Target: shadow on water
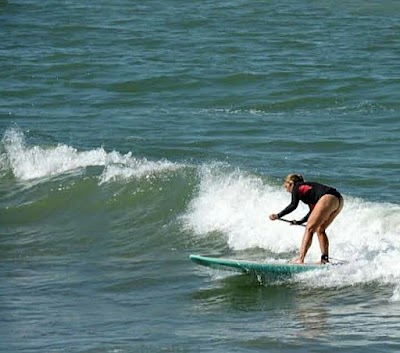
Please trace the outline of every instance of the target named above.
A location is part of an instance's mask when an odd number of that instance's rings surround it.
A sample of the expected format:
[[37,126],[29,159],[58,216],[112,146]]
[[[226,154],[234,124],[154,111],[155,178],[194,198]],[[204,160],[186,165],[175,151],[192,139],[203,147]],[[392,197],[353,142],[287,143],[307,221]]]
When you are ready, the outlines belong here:
[[223,306],[233,310],[242,310],[246,311],[261,310],[267,310],[273,307],[278,303],[285,306],[290,303],[290,297],[295,295],[296,288],[283,282],[276,282],[268,285],[260,282],[256,276],[240,275],[234,275],[226,277],[214,282],[209,288],[201,289],[193,295],[194,299],[200,301],[211,309],[215,306]]
[[329,310],[325,305],[323,295],[306,290],[297,284],[283,281],[261,284],[255,276],[235,275],[212,282],[210,287],[201,289],[192,294],[197,314],[203,319],[212,322],[223,317],[221,325],[225,325],[227,331],[231,331],[238,324],[238,320],[249,333],[243,339],[239,339],[239,344],[249,348],[259,346],[270,346],[274,341],[285,342],[294,342],[299,338],[303,339],[318,338],[323,339],[329,332]]
[[388,302],[382,296],[383,291],[389,295],[392,289],[373,284],[366,285],[329,288],[321,287],[315,288],[303,282],[296,282],[289,280],[261,284],[255,276],[235,275],[212,280],[207,287],[201,288],[192,294],[195,310],[194,314],[202,319],[215,324],[216,329],[222,324],[227,333],[235,329],[238,322],[250,333],[238,340],[238,344],[246,348],[263,347],[270,346],[274,342],[279,345],[284,344],[295,344],[294,351],[300,339],[303,343],[308,341],[331,347],[333,336],[349,340],[346,343],[351,345],[354,337],[363,338],[368,330],[363,323],[367,317],[375,322],[381,322],[381,316],[386,314],[388,322],[394,322],[394,317],[398,317],[398,313],[393,313],[393,305],[388,307]]

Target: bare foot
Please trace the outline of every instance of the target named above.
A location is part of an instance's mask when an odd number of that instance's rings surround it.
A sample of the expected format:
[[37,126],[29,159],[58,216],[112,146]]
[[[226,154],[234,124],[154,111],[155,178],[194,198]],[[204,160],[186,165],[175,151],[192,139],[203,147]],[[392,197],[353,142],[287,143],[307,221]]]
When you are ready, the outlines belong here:
[[304,264],[304,261],[299,258],[294,258],[296,259],[293,259],[292,258],[291,263],[296,264]]

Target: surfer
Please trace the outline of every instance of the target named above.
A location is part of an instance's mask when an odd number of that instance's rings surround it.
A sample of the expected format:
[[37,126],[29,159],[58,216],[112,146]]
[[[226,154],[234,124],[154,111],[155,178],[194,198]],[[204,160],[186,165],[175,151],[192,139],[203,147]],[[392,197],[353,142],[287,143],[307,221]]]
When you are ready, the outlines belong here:
[[294,211],[298,206],[300,200],[310,207],[310,211],[300,220],[294,220],[290,222],[293,224],[301,224],[307,221],[306,227],[300,249],[299,257],[293,260],[294,263],[303,263],[308,250],[311,246],[313,234],[316,232],[318,237],[320,248],[322,253],[321,258],[321,264],[329,263],[329,241],[325,232],[327,228],[341,211],[343,207],[343,198],[337,190],[331,187],[315,182],[306,182],[301,175],[293,174],[289,174],[284,181],[284,186],[287,192],[290,192],[292,196],[291,203],[283,210],[277,214],[272,214],[268,217],[272,220],[278,219]]

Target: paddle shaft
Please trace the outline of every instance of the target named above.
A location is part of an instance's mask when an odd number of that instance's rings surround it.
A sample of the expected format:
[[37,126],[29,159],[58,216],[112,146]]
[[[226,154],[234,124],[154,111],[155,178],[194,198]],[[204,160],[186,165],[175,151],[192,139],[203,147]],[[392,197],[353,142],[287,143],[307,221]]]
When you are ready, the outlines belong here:
[[285,219],[281,218],[277,218],[280,219],[278,220],[289,223],[293,225],[296,225],[304,227],[306,226],[303,224],[293,224],[292,221]]

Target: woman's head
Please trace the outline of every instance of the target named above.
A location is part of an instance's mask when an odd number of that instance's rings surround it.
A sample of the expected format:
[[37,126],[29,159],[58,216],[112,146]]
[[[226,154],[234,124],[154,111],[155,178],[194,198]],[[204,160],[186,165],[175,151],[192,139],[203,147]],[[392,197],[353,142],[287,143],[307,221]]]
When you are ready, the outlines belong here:
[[304,179],[302,175],[298,174],[289,174],[284,180],[284,186],[287,192],[292,192],[294,184],[298,183],[299,182],[304,182]]

